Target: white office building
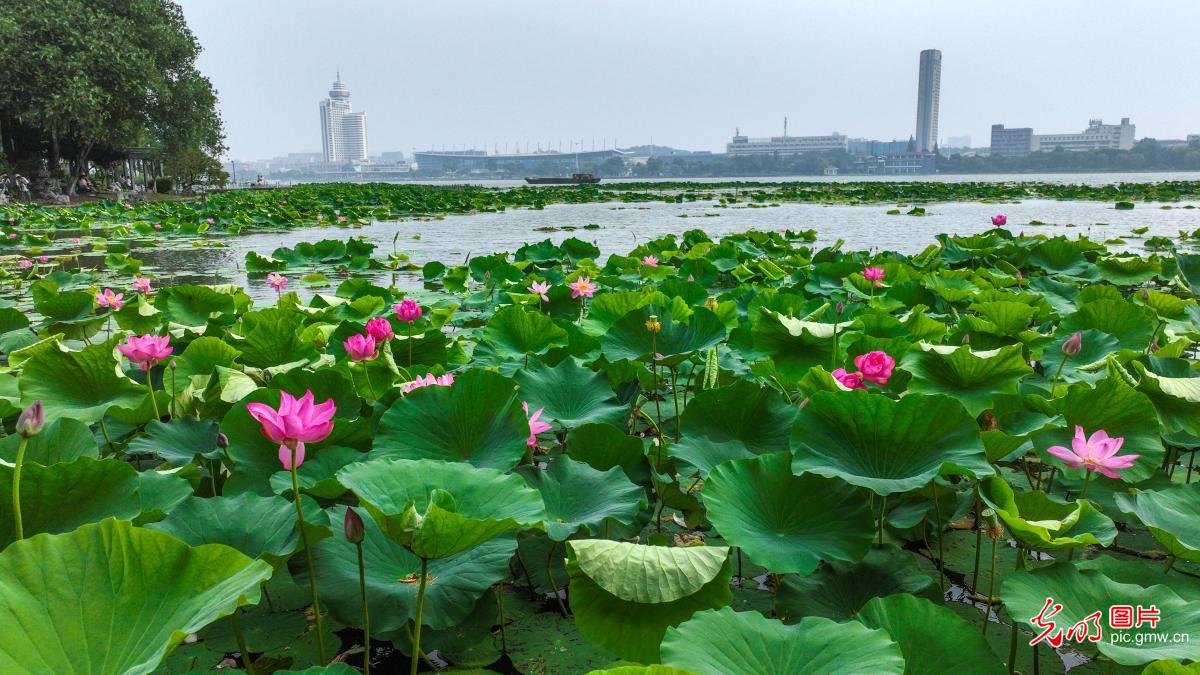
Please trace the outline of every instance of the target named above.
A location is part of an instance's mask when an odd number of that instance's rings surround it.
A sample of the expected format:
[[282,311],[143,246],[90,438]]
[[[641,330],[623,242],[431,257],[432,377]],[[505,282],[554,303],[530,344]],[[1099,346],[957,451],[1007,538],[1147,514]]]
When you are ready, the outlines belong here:
[[738,134],[733,137],[731,142],[727,144],[727,154],[731,156],[776,155],[795,155],[810,152],[835,151],[848,151],[848,137],[835,132],[826,136],[782,136],[766,138],[752,138]]
[[927,49],[920,52],[917,112],[917,124],[915,138],[915,147],[917,152],[932,152],[937,142],[939,127],[940,95],[940,84],[942,53],[936,49]]
[[1082,133],[1068,134],[1036,134],[1032,136],[1032,151],[1050,152],[1058,150],[1071,151],[1083,151],[1108,149],[1131,150],[1134,144],[1135,126],[1127,117],[1121,119],[1120,124],[1104,124],[1101,119],[1091,119],[1087,128]]
[[340,81],[340,72],[329,93],[329,97],[319,103],[321,124],[323,156],[326,162],[337,163],[360,162],[366,160],[368,155],[366,117],[365,112],[352,112],[349,89]]

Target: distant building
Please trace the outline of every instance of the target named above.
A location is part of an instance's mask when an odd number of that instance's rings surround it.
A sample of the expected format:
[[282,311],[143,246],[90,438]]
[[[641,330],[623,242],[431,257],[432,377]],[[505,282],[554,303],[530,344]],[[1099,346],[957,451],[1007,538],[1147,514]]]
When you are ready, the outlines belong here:
[[400,151],[386,151],[381,153],[380,158],[381,161],[387,163],[400,163],[406,161],[406,156],[404,152]]
[[992,155],[1009,156],[1019,156],[1029,154],[1033,148],[1033,128],[1007,128],[1002,124],[993,124],[991,128],[990,151]]
[[1200,144],[1200,134],[1189,134],[1186,138],[1189,145],[1194,144]]
[[965,136],[952,136],[947,138],[945,145],[951,148],[971,148],[971,136],[967,135]]
[[937,142],[938,134],[940,99],[940,82],[942,55],[940,51],[935,49],[927,49],[920,53],[917,111],[917,123],[915,139],[917,152],[932,152]]
[[1127,117],[1121,119],[1120,124],[1104,124],[1101,119],[1091,119],[1087,128],[1082,133],[1072,134],[1037,134],[1033,136],[1032,150],[1046,152],[1059,150],[1070,151],[1080,151],[1109,149],[1130,150],[1134,144],[1135,126]]
[[627,154],[618,150],[608,149],[573,153],[548,151],[522,154],[490,154],[482,150],[438,151],[433,150],[413,153],[416,165],[422,173],[442,173],[457,172],[480,173],[511,170],[543,170],[569,174],[576,170],[583,171],[593,170],[606,160],[613,157],[623,158]]
[[365,112],[352,112],[349,89],[341,82],[340,72],[329,93],[329,97],[319,103],[322,138],[323,156],[325,161],[331,163],[363,162],[368,156],[366,118]]
[[728,156],[795,155],[810,152],[835,151],[848,151],[848,140],[846,136],[834,132],[826,136],[782,136],[766,138],[752,138],[738,134],[727,145]]
[[886,156],[915,151],[915,142],[911,140],[902,140],[882,141],[859,138],[848,140],[848,151],[851,155],[860,156]]
[[1190,143],[1187,139],[1153,139],[1160,148],[1172,150],[1179,149],[1183,149],[1189,147]]
[[906,152],[885,156],[860,156],[855,158],[850,168],[856,174],[879,175],[901,175],[934,173],[936,169],[937,155],[932,153],[912,152]]

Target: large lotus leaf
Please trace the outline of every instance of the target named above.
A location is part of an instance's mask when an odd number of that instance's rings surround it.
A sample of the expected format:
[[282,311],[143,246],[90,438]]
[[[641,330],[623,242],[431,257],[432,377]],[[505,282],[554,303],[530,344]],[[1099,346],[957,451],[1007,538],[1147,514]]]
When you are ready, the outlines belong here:
[[718,464],[710,473],[702,492],[710,521],[726,541],[741,548],[752,560],[776,573],[793,572],[806,575],[815,570],[822,560],[857,562],[868,552],[874,532],[874,518],[868,506],[865,492],[848,487],[842,480],[809,474],[792,475],[792,453],[772,453]]
[[902,360],[901,367],[914,375],[908,384],[908,391],[945,394],[957,398],[973,417],[992,407],[997,394],[1015,392],[1017,382],[1033,370],[1024,359],[1022,344],[1010,345],[987,351],[974,351],[965,345],[954,347],[932,345],[921,343],[918,349],[910,351]]
[[[626,359],[631,360],[648,359],[655,354],[661,354],[669,360],[673,357],[690,354],[716,346],[726,339],[726,328],[716,314],[706,308],[696,308],[687,320],[679,320],[669,311],[647,306],[629,311],[604,334],[602,341],[605,356],[612,361]],[[657,315],[661,328],[656,334],[649,331],[645,325],[651,315]]]
[[650,665],[625,665],[599,670],[588,671],[587,675],[696,675],[691,671],[658,664]]
[[[509,560],[517,549],[513,537],[501,536],[451,557],[429,561],[429,575],[422,621],[426,627],[438,630],[454,626],[465,619],[488,588],[506,577]],[[363,555],[372,633],[377,634],[402,629],[413,620],[422,560],[387,537],[372,518],[364,518]],[[340,536],[325,539],[314,545],[314,569],[320,588],[322,601],[334,618],[345,625],[361,627],[361,605],[356,546]],[[345,505],[331,509],[331,519],[340,524],[345,516]],[[306,571],[297,565],[297,583],[307,584]]]
[[1108,355],[1116,353],[1120,350],[1120,342],[1115,337],[1091,328],[1081,331],[1082,344],[1078,354],[1067,356],[1062,350],[1063,345],[1074,333],[1060,333],[1052,344],[1046,347],[1041,359],[1044,376],[1049,380],[1053,378],[1056,372],[1060,372],[1059,383],[1072,383],[1080,381],[1095,382],[1104,376],[1102,364]]
[[545,531],[553,541],[564,541],[585,526],[593,534],[598,533],[600,526],[607,517],[630,526],[640,511],[646,506],[645,490],[629,481],[619,467],[614,466],[605,471],[600,471],[566,456],[559,456],[551,462],[548,469],[539,469],[531,465],[520,467],[518,471],[534,489],[538,490],[546,507]]
[[244,314],[242,318],[242,339],[234,341],[234,345],[242,352],[241,359],[247,365],[264,368],[300,361],[317,356],[313,341],[302,338],[304,315],[278,307],[273,307]]
[[[39,533],[57,534],[70,531],[84,524],[96,522],[109,517],[131,520],[142,512],[139,496],[139,475],[131,464],[115,458],[101,459],[81,457],[71,462],[57,464],[47,467],[32,463],[23,464],[20,488],[23,534],[27,538]],[[11,515],[13,467],[0,463],[0,504],[4,505],[0,519],[0,550],[15,540],[15,526]]]
[[[47,466],[61,462],[70,462],[82,456],[99,457],[99,451],[96,438],[86,424],[69,417],[63,417],[45,425],[41,432],[28,440],[24,462],[33,462]],[[15,461],[21,439],[20,435],[12,434],[0,440],[0,459],[11,463]]]
[[0,553],[0,626],[0,672],[105,673],[143,674],[153,672],[163,658],[186,637],[241,605],[258,603],[261,584],[271,576],[272,568],[223,545],[209,545],[193,548],[168,535],[135,527],[124,521],[108,520],[59,535],[43,535],[21,541]]
[[201,327],[207,325],[208,320],[235,313],[234,296],[219,292],[207,286],[193,285],[176,285],[166,287],[160,290],[155,299],[155,306],[163,312],[164,320],[169,323],[192,327]]
[[682,433],[680,441],[669,448],[671,454],[706,474],[716,465],[727,460],[749,458],[760,454],[787,451],[792,423],[796,416],[795,411],[776,390],[739,379],[727,386],[699,392],[688,403],[680,417]]
[[905,659],[900,646],[895,643],[885,630],[871,629],[854,620],[841,624],[819,617],[809,617],[798,624],[789,626],[753,611],[739,612],[726,608],[700,612],[679,626],[667,630],[661,647],[662,663],[704,675],[758,675],[776,673],[794,675],[838,673],[902,673],[905,669]]
[[516,385],[512,380],[496,373],[482,370],[471,370],[457,377],[453,385],[448,387],[434,386],[423,387],[396,401],[381,418],[374,446],[376,455],[410,459],[438,459],[469,462],[475,466],[508,470],[515,466],[524,455],[529,432],[527,419],[521,407]]
[[521,385],[520,397],[528,402],[531,412],[544,407],[542,421],[554,420],[563,427],[572,428],[591,423],[623,424],[629,414],[628,407],[619,403],[606,377],[582,365],[577,359],[569,358],[553,367],[543,364],[519,371],[515,379]]
[[1133,362],[1140,375],[1137,389],[1151,400],[1157,411],[1165,432],[1184,432],[1194,435],[1200,435],[1200,377],[1193,377],[1189,370],[1186,377],[1171,377],[1154,372],[1139,362]]
[[645,453],[645,447],[642,439],[630,435],[610,424],[587,424],[571,430],[567,437],[567,448],[571,457],[584,462],[596,469],[606,471],[615,466],[619,466],[630,480],[638,484],[650,482],[650,468]]
[[1035,247],[1030,255],[1029,262],[1052,274],[1057,274],[1082,278],[1090,278],[1094,273],[1091,266],[1083,254],[1084,246],[1060,236],[1049,239]]
[[844,621],[851,618],[871,599],[901,593],[919,594],[930,599],[941,598],[933,578],[923,572],[918,565],[916,555],[887,543],[883,548],[871,548],[860,562],[853,565],[835,562],[823,566],[813,574],[806,576],[791,574],[781,576],[776,596],[775,613],[786,622],[793,622],[807,616],[821,616],[837,621]]
[[910,394],[897,400],[864,391],[815,393],[796,421],[792,434],[794,453],[793,471],[840,477],[849,483],[870,489],[881,496],[921,488],[938,475],[969,475],[978,477],[993,474],[993,469],[987,461],[976,422],[954,398],[938,394]]
[[[1009,613],[1038,633],[1042,630],[1033,626],[1032,619],[1039,615],[1048,597],[1063,608],[1051,619],[1064,631],[1094,612],[1102,612],[1104,638],[1094,645],[1103,654],[1119,664],[1128,666],[1143,664],[1159,659],[1200,660],[1200,604],[1183,599],[1167,584],[1120,583],[1093,569],[1081,569],[1066,562],[1006,577],[999,593]],[[1108,608],[1114,605],[1157,606],[1160,620],[1156,629],[1146,622],[1141,628],[1113,629],[1107,624]],[[1154,639],[1162,631],[1186,635],[1187,639],[1168,640]],[[1147,582],[1157,582],[1157,578],[1152,575]]]
[[1141,671],[1141,675],[1197,675],[1200,671],[1200,663],[1182,664],[1177,660],[1171,659],[1164,659],[1152,663],[1148,665]]
[[1014,537],[1025,547],[1038,550],[1060,550],[1089,545],[1110,545],[1117,535],[1114,523],[1087,500],[1081,499],[1071,503],[1060,503],[1041,491],[1015,492],[1002,478],[993,476],[980,481],[980,495],[986,504],[994,509]]
[[1115,285],[1139,285],[1144,283],[1162,272],[1162,263],[1160,259],[1154,258],[1146,258],[1134,255],[1121,257],[1109,254],[1096,260],[1095,265],[1099,272],[1101,278]]
[[[297,471],[297,481],[302,492],[323,499],[336,499],[347,491],[336,479],[336,474],[343,466],[366,459],[364,453],[354,449],[338,446],[323,448],[305,461]],[[270,487],[275,494],[290,496],[293,489],[291,471],[280,470],[270,476]],[[376,459],[379,455],[372,455]]]
[[948,303],[953,304],[972,298],[978,294],[980,290],[978,286],[971,282],[968,278],[963,277],[931,276],[924,277],[921,284],[932,293]]
[[229,546],[252,558],[261,558],[276,565],[300,549],[300,539],[296,524],[296,513],[294,503],[280,497],[264,497],[250,492],[235,496],[203,498],[192,496],[173,509],[164,520],[146,526],[172,535],[192,546],[213,543]]
[[171,466],[180,466],[190,463],[198,456],[213,459],[219,456],[218,438],[219,428],[216,422],[188,417],[172,418],[168,424],[155,419],[146,425],[145,433],[138,436],[128,445],[127,452],[134,454],[146,454],[160,457]]
[[1117,494],[1115,498],[1118,508],[1123,512],[1135,515],[1167,550],[1171,554],[1188,561],[1200,562],[1200,529],[1197,525],[1200,520],[1200,483],[1179,485],[1159,491],[1135,491],[1131,494]]
[[518,360],[527,359],[529,355],[541,354],[553,347],[567,345],[567,334],[564,329],[556,325],[550,317],[540,312],[526,310],[522,306],[512,305],[497,311],[490,319],[483,333],[483,339],[492,346],[499,355],[505,358]]
[[733,602],[729,583],[733,570],[726,547],[668,548],[602,540],[579,540],[567,542],[567,569],[570,579],[570,604],[578,630],[591,641],[628,660],[646,663],[659,662],[659,645],[666,630],[688,619],[697,611],[722,607]]
[[[1102,380],[1093,388],[1081,382],[1070,387],[1061,407],[1061,412],[1065,422],[1063,427],[1036,433],[1033,440],[1036,447],[1042,449],[1055,445],[1070,448],[1076,425],[1082,426],[1089,435],[1100,429],[1105,430],[1110,437],[1124,437],[1124,442],[1119,454],[1136,454],[1140,455],[1131,468],[1120,471],[1123,479],[1129,482],[1137,482],[1150,477],[1161,463],[1164,453],[1155,406],[1146,395],[1117,380],[1111,378]],[[1070,475],[1082,477],[1082,470],[1065,469]]]
[[1148,308],[1122,299],[1102,299],[1085,303],[1074,313],[1064,318],[1059,327],[1059,332],[1069,334],[1091,328],[1104,332],[1117,338],[1121,347],[1141,351],[1146,349],[1158,323],[1155,313]]
[[538,492],[527,487],[521,478],[492,469],[477,468],[465,463],[424,460],[380,459],[346,466],[337,473],[338,481],[356,494],[363,505],[389,537],[408,548],[417,555],[429,559],[445,558],[466,550],[502,533],[541,523],[546,518],[545,507]]
[[22,405],[28,405],[39,399],[43,402],[47,422],[68,416],[89,425],[98,421],[113,407],[136,408],[146,401],[148,394],[145,388],[122,374],[113,355],[114,342],[86,346],[82,351],[70,351],[61,345],[52,345],[24,363],[20,379]]
[[1023,302],[1008,300],[994,300],[974,304],[970,307],[995,326],[995,333],[1004,336],[1016,336],[1026,329],[1036,312],[1036,308]]
[[898,594],[887,597],[877,597],[868,602],[859,613],[859,619],[866,627],[884,629],[899,645],[904,657],[906,673],[962,673],[1002,675],[1008,671],[975,626],[948,609],[927,600],[906,594]]
[[753,326],[751,333],[755,351],[771,358],[778,372],[788,379],[794,381],[804,376],[812,366],[826,365],[834,360],[835,334],[844,335],[856,323],[852,321],[837,323],[823,323],[790,317],[764,308]]

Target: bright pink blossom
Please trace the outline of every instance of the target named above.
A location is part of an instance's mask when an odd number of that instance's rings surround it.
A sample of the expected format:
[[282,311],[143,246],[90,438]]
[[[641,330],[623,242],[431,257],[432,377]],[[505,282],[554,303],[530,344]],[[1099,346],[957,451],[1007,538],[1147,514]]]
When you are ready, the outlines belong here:
[[415,301],[411,299],[405,299],[400,303],[392,306],[399,320],[411,323],[421,317],[423,313],[421,306]]
[[38,257],[38,262],[44,264],[49,262],[49,257],[44,255]]
[[532,415],[529,415],[529,407],[527,402],[523,401],[522,404],[523,409],[529,417],[528,421],[530,430],[530,435],[527,441],[527,445],[531,447],[537,445],[537,434],[550,430],[552,426],[545,422],[540,421],[540,417],[545,407],[537,409]]
[[887,384],[896,364],[895,359],[883,351],[873,351],[854,358],[854,363],[861,373],[863,379],[882,386]]
[[385,342],[393,338],[394,332],[391,324],[386,317],[375,317],[367,322],[366,327],[367,334],[377,342]]
[[885,277],[886,273],[882,268],[876,267],[865,267],[862,271],[862,276],[867,280],[874,283],[875,286],[882,286],[881,280]]
[[991,221],[994,226],[999,227],[1005,226],[1007,223],[1007,219],[1006,215],[1002,214],[998,214],[991,217]]
[[834,370],[831,374],[833,378],[846,387],[850,389],[866,389],[861,373],[848,373],[845,369],[839,368]]
[[117,349],[132,363],[136,365],[143,371],[147,371],[154,365],[163,361],[173,353],[173,348],[169,346],[170,337],[148,334],[140,336],[129,336],[124,343],[117,345]]
[[276,272],[270,272],[267,277],[268,284],[277,292],[281,292],[288,282],[288,278]]
[[73,237],[69,240],[74,244],[78,244],[82,241],[80,237]]
[[101,292],[97,293],[95,297],[98,307],[107,307],[118,311],[123,305],[123,293],[114,293],[112,289],[106,288]]
[[644,266],[653,267],[657,267],[659,263],[659,259],[655,256],[651,255],[648,255],[643,257],[642,261]]
[[549,283],[544,281],[540,282],[534,281],[528,289],[531,293],[539,296],[542,302],[548,302],[549,298],[547,294],[550,288]]
[[354,334],[344,341],[343,345],[351,359],[356,362],[371,360],[376,357],[376,342],[374,338],[368,335],[360,334]]
[[8,238],[12,239],[16,239],[19,235],[18,234],[14,232],[15,233],[9,233]]
[[261,433],[273,443],[279,443],[279,458],[285,470],[293,469],[292,457],[294,452],[295,460],[294,467],[298,468],[304,461],[305,443],[321,441],[328,437],[334,426],[333,417],[337,409],[332,398],[318,405],[314,403],[314,393],[310,389],[302,398],[296,399],[284,391],[280,391],[280,403],[278,411],[263,403],[247,403],[247,411],[262,425]]
[[136,277],[132,283],[132,290],[136,292],[145,293],[151,293],[151,279],[144,277]]
[[1048,453],[1062,460],[1071,468],[1084,468],[1090,472],[1098,472],[1110,478],[1122,478],[1118,470],[1130,468],[1141,455],[1115,455],[1124,442],[1123,437],[1109,437],[1104,430],[1097,430],[1090,438],[1086,436],[1082,426],[1076,426],[1076,432],[1072,442],[1072,448],[1068,449],[1061,446],[1052,446],[1046,449]]
[[31,260],[26,259],[22,259],[18,262],[18,266],[22,269],[27,269],[32,268],[34,264]]
[[157,230],[161,230],[163,226],[162,225],[161,223],[157,223],[152,227]]
[[589,298],[594,297],[594,293],[597,289],[597,285],[591,282],[589,277],[584,276],[579,278],[574,282],[569,283],[568,286],[572,291],[572,298],[588,297]]
[[348,219],[344,216],[338,216],[338,222],[344,222]]
[[206,223],[210,225],[211,225],[215,223],[215,221],[213,218],[209,217],[210,218],[206,218]]
[[416,389],[428,386],[451,386],[454,381],[454,376],[448,373],[441,376],[435,376],[431,373],[427,373],[425,377],[419,376],[414,380],[403,385],[402,389],[404,393],[408,393]]

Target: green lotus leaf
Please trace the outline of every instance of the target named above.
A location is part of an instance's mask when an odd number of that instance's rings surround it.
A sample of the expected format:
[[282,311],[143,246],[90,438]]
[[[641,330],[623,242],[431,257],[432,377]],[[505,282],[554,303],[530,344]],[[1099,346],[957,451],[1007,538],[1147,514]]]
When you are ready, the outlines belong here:
[[881,495],[912,490],[924,486],[938,475],[968,475],[980,477],[992,474],[994,470],[987,461],[976,422],[954,398],[938,394],[910,394],[897,400],[864,391],[846,392],[817,392],[798,417],[792,432],[792,444],[795,454],[792,471],[839,477],[850,484],[865,487]]
[[[1149,398],[1157,411],[1165,432],[1183,432],[1200,436],[1200,377],[1194,377],[1190,369],[1186,370],[1183,377],[1172,377],[1156,373],[1136,360],[1132,365],[1140,375],[1137,390]],[[1183,368],[1188,368],[1185,361]]]
[[282,497],[264,497],[249,492],[232,497],[190,497],[173,509],[164,520],[146,527],[170,534],[192,546],[204,544],[224,544],[252,558],[262,558],[276,567],[302,547],[297,527],[295,505]]
[[973,283],[967,278],[939,276],[927,276],[921,281],[922,286],[930,292],[948,303],[953,304],[972,298],[978,294],[980,290],[978,286]]
[[219,292],[209,287],[197,285],[174,285],[160,289],[155,298],[155,307],[160,310],[166,323],[192,327],[204,327],[211,320],[235,313],[234,297],[230,294]]
[[68,339],[83,340],[97,334],[105,323],[105,317],[93,314],[93,296],[85,292],[57,292],[39,297],[36,286],[31,294],[35,297],[35,310],[45,318],[39,331],[43,335],[61,334]]
[[498,310],[488,322],[483,334],[483,339],[493,347],[499,355],[507,359],[518,360],[525,359],[528,365],[528,356],[541,354],[553,347],[567,345],[567,332],[555,324],[551,318],[540,312],[526,310],[522,306],[512,305]]
[[670,447],[671,455],[698,469],[703,476],[715,466],[727,460],[749,458],[760,454],[788,451],[792,423],[796,416],[795,411],[776,390],[743,380],[735,380],[732,384],[697,393],[688,403],[680,417],[681,433],[680,441]]
[[121,373],[114,355],[114,342],[100,344],[90,345],[79,351],[70,351],[58,344],[43,350],[23,364],[20,380],[22,405],[30,405],[36,400],[41,400],[45,408],[45,418],[48,422],[64,417],[74,418],[86,424],[98,422],[112,407],[137,408],[149,398],[146,389]]
[[[86,424],[69,417],[63,417],[45,425],[41,432],[28,440],[24,462],[33,462],[46,466],[62,462],[71,462],[80,457],[100,458],[96,438]],[[0,459],[11,463],[15,461],[21,439],[19,435],[13,434],[0,440]]]
[[987,351],[974,351],[965,345],[955,347],[931,345],[922,343],[903,358],[900,367],[913,374],[908,386],[908,391],[925,393],[946,394],[959,400],[971,415],[975,416],[992,407],[997,394],[1016,392],[1016,382],[1033,371],[1024,358],[1022,344],[1010,345]]
[[[647,360],[655,354],[661,354],[671,362],[671,358],[690,354],[716,346],[727,338],[725,326],[715,314],[706,308],[696,308],[687,320],[679,320],[669,311],[661,310],[651,306],[643,306],[628,312],[603,335],[602,341],[604,354],[610,360]],[[645,326],[651,315],[656,315],[661,326],[660,332],[652,333]]]
[[1081,278],[1092,278],[1095,274],[1091,265],[1083,254],[1084,247],[1064,237],[1059,236],[1047,240],[1035,247],[1030,255],[1029,262],[1052,274],[1056,274]]
[[923,572],[918,565],[915,555],[887,543],[883,548],[872,547],[860,562],[854,565],[836,561],[824,566],[809,576],[790,574],[781,576],[776,596],[775,613],[784,621],[790,623],[807,616],[820,616],[837,621],[844,621],[854,617],[870,599],[901,593],[917,594],[935,601],[941,597],[933,578]]
[[584,527],[595,535],[606,518],[631,526],[640,511],[646,507],[645,491],[628,480],[620,468],[615,466],[601,472],[584,463],[561,456],[554,459],[544,471],[528,464],[517,469],[530,486],[540,493],[546,508],[545,531],[553,541],[564,541]]
[[521,407],[515,382],[501,375],[483,370],[470,370],[458,377],[450,387],[432,386],[421,388],[396,401],[381,418],[375,441],[375,455],[408,459],[438,459],[469,462],[475,466],[508,470],[515,466],[525,454],[529,430],[527,419]]
[[974,310],[996,327],[996,334],[1004,336],[1015,336],[1027,329],[1037,309],[1025,303],[1008,300],[995,300],[997,301],[979,302],[971,305],[970,309]]
[[[296,472],[301,491],[321,499],[337,499],[347,490],[336,480],[336,474],[342,467],[366,459],[365,454],[354,449],[338,446],[322,448],[320,452],[315,453],[304,462]],[[293,489],[291,471],[280,470],[270,476],[270,487],[275,494],[290,496]]]
[[1145,258],[1134,255],[1126,256],[1109,255],[1097,259],[1095,265],[1099,272],[1101,278],[1113,284],[1129,286],[1140,285],[1161,273],[1162,269],[1162,261],[1156,258]]
[[1153,311],[1146,307],[1134,304],[1124,299],[1100,299],[1083,304],[1076,312],[1065,317],[1060,324],[1058,332],[1069,335],[1074,332],[1089,329],[1095,329],[1116,337],[1121,347],[1138,351],[1145,350],[1153,335],[1158,321]]
[[146,425],[145,433],[135,438],[127,448],[128,453],[153,455],[161,458],[170,466],[180,466],[190,463],[198,456],[213,460],[221,455],[217,443],[219,428],[216,422],[187,417],[172,418],[168,424],[154,419]]
[[776,573],[793,572],[807,576],[823,561],[857,562],[868,552],[874,533],[874,520],[863,491],[851,488],[839,479],[807,474],[796,476],[791,471],[792,453],[772,453],[752,458],[728,461],[714,467],[703,487],[702,494],[710,521],[725,540],[743,550],[751,559]]
[[1184,560],[1200,563],[1200,529],[1195,524],[1200,521],[1200,484],[1184,484],[1157,491],[1144,491],[1134,490],[1132,494],[1116,494],[1115,499],[1118,508],[1123,512],[1135,515],[1170,554]]
[[765,673],[787,673],[791,675],[838,673],[901,673],[905,671],[905,659],[900,646],[895,643],[885,630],[871,629],[854,620],[841,624],[819,617],[809,617],[798,624],[789,626],[753,611],[739,612],[728,607],[700,612],[679,626],[667,630],[661,648],[663,663],[692,671],[701,675],[761,675]]
[[606,669],[589,671],[586,675],[696,675],[691,671],[658,664],[651,665],[630,665],[618,666]]
[[835,333],[844,336],[856,323],[852,321],[837,323],[823,323],[795,318],[763,308],[751,331],[755,351],[771,358],[778,372],[790,381],[798,380],[806,374],[811,367],[822,365],[827,366],[835,357]]
[[899,645],[904,657],[906,673],[912,674],[929,672],[986,674],[1001,675],[1007,672],[1005,665],[992,651],[989,645],[973,624],[965,620],[950,610],[927,600],[907,594],[898,594],[885,597],[877,597],[868,602],[859,613],[859,619],[866,627],[885,630]]
[[1105,376],[1102,365],[1108,355],[1118,353],[1120,349],[1120,342],[1115,337],[1094,329],[1089,328],[1080,332],[1082,341],[1080,352],[1068,357],[1062,350],[1063,345],[1074,333],[1060,333],[1052,344],[1046,347],[1041,358],[1043,373],[1047,379],[1052,379],[1058,371],[1060,383],[1070,383],[1082,381],[1094,383]]
[[1090,501],[1083,499],[1070,503],[1060,503],[1040,491],[1016,492],[1001,478],[993,476],[983,479],[980,484],[980,496],[998,515],[1013,535],[1025,547],[1037,550],[1062,550],[1089,545],[1107,546],[1116,538],[1117,532],[1112,520],[1095,508]]
[[629,416],[628,406],[621,404],[604,376],[584,366],[577,359],[569,358],[553,367],[541,364],[518,372],[515,379],[520,385],[520,395],[529,405],[531,411],[544,407],[541,419],[545,421],[553,420],[563,427],[573,428],[590,423],[623,424]]
[[[1033,438],[1036,447],[1042,449],[1055,445],[1070,448],[1076,425],[1081,426],[1089,436],[1102,428],[1111,437],[1124,437],[1124,442],[1119,454],[1136,454],[1140,455],[1131,468],[1120,471],[1122,478],[1128,482],[1138,482],[1152,476],[1161,463],[1165,451],[1162,444],[1156,409],[1148,397],[1122,382],[1110,378],[1099,381],[1094,388],[1082,383],[1072,384],[1062,402],[1061,411],[1065,424],[1060,428],[1036,433]],[[1082,476],[1082,470],[1065,469],[1070,476]],[[1045,456],[1055,463],[1059,461]]]
[[538,492],[527,487],[521,478],[492,469],[477,468],[465,463],[424,460],[380,459],[346,466],[337,473],[338,481],[356,494],[363,505],[389,537],[422,558],[439,559],[454,555],[503,533],[540,523],[546,519],[545,507]]
[[567,542],[567,569],[570,579],[570,604],[578,630],[591,641],[626,659],[643,663],[659,662],[659,645],[666,630],[688,619],[697,611],[726,606],[733,600],[729,584],[732,570],[727,547],[669,548],[603,540],[576,540]]
[[567,437],[567,448],[571,457],[586,463],[597,470],[606,471],[615,466],[619,466],[628,478],[635,483],[644,484],[650,481],[650,468],[645,453],[644,443],[641,439],[627,434],[619,428],[609,424],[587,424],[571,430]]
[[[1064,631],[1094,612],[1102,612],[1104,638],[1094,645],[1103,654],[1119,664],[1128,666],[1144,664],[1160,659],[1200,660],[1200,605],[1182,598],[1167,584],[1118,583],[1096,569],[1081,569],[1065,561],[1046,567],[1007,576],[1001,587],[1000,596],[1010,614],[1039,634],[1042,630],[1033,626],[1032,619],[1039,615],[1048,597],[1064,608],[1052,618]],[[1141,628],[1113,629],[1107,624],[1108,608],[1114,605],[1147,606],[1153,605],[1158,608],[1160,621],[1156,629],[1145,623]],[[1165,641],[1146,634],[1164,631],[1186,635],[1187,639]],[[1147,581],[1158,581],[1153,575]]]
[[261,584],[271,576],[272,568],[264,562],[253,560],[227,546],[209,545],[193,548],[169,535],[135,527],[124,521],[109,520],[84,526],[68,534],[38,536],[18,542],[0,554],[0,623],[7,628],[0,632],[0,672],[109,673],[141,674],[153,672],[164,657],[188,635],[243,605],[259,602]]
[[241,351],[241,361],[248,365],[261,368],[273,367],[308,359],[316,356],[316,346],[310,341],[304,340],[301,336],[304,319],[303,315],[278,307],[271,307],[242,315],[242,339],[232,341],[233,345]]
[[1182,664],[1177,660],[1171,659],[1165,659],[1150,663],[1141,671],[1141,675],[1195,675],[1200,672],[1200,663]]
[[[493,585],[505,578],[510,559],[516,551],[516,542],[509,536],[500,536],[452,556],[429,561],[429,580],[422,617],[423,626],[437,630],[448,628],[461,622],[470,614],[479,598]],[[402,629],[413,621],[421,567],[421,559],[387,537],[373,518],[364,518],[363,554],[372,634],[380,634]],[[345,625],[361,627],[361,603],[356,546],[339,535],[322,540],[314,545],[314,570],[318,580],[322,602],[334,618]],[[341,524],[345,514],[345,505],[330,509],[331,520]],[[300,565],[296,569],[297,583],[307,584],[306,571]]]

